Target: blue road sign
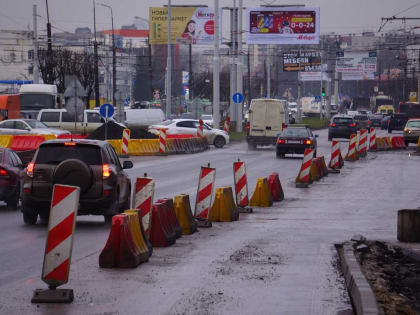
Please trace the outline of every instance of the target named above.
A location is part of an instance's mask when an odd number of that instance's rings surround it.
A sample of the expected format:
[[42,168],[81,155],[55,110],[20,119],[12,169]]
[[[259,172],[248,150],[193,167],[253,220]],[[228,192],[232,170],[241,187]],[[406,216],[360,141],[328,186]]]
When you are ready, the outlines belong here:
[[101,116],[105,118],[111,118],[113,116],[115,109],[114,111],[114,107],[110,104],[103,104],[102,106],[101,104],[99,111]]
[[234,103],[237,104],[242,103],[243,101],[243,94],[239,93],[235,93],[232,97]]
[[320,95],[316,95],[314,96],[315,100],[316,101],[321,101],[321,96]]
[[130,97],[126,97],[124,103],[124,105],[129,105],[130,101]]

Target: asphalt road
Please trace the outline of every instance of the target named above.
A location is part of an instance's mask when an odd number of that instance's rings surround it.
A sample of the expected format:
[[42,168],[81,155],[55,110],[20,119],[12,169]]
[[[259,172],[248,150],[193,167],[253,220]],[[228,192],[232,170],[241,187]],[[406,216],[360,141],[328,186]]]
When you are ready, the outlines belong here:
[[[234,143],[220,150],[214,149],[198,154],[161,157],[137,157],[132,159],[135,165],[129,173],[133,180],[145,172],[156,181],[155,198],[170,197],[180,193],[189,193],[194,204],[200,166],[209,163],[216,168],[216,187],[233,185],[232,163],[239,158],[246,162],[249,188],[251,194],[258,178],[278,171],[285,193],[286,199],[270,208],[255,208],[255,213],[242,215],[237,223],[217,223],[210,229],[203,229],[191,236],[183,236],[174,246],[155,250],[149,262],[134,269],[99,269],[98,256],[108,237],[109,227],[104,226],[102,217],[78,217],[69,282],[66,286],[75,290],[75,301],[69,305],[31,305],[30,300],[34,289],[47,287],[40,279],[47,225],[24,226],[20,213],[0,206],[0,314],[138,314],[142,313],[161,314],[331,314],[351,308],[341,277],[335,269],[336,259],[334,243],[342,242],[359,233],[371,238],[396,241],[397,209],[420,206],[420,196],[418,192],[420,177],[414,175],[420,171],[419,157],[410,156],[408,151],[370,153],[366,159],[352,163],[347,163],[340,174],[332,174],[306,189],[296,189],[293,183],[302,161],[300,156],[276,159],[274,149],[270,148],[248,151],[246,143]],[[329,161],[331,143],[326,140],[327,132],[319,131],[318,155],[324,154]],[[349,142],[344,142],[340,145],[345,152]]]

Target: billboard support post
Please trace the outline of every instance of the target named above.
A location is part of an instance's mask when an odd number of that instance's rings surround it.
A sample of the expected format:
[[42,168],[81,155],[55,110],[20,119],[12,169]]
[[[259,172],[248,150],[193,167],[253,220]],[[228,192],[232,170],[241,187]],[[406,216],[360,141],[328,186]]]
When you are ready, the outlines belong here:
[[171,40],[171,17],[172,19],[171,10],[171,0],[168,0],[168,35],[167,56],[167,61],[166,90],[166,118],[169,119],[171,114],[171,104],[172,92],[171,88],[172,78],[171,79],[172,72],[171,74],[172,66],[172,61]]
[[[242,43],[242,39],[243,25],[242,21],[243,15],[243,0],[239,0],[238,15],[238,25],[237,29],[238,45],[238,53],[237,76],[237,93],[243,94],[243,64]],[[237,119],[236,132],[242,132],[243,103],[244,102],[240,102],[237,106],[238,106],[237,111]]]
[[220,129],[220,108],[219,104],[220,98],[220,70],[219,65],[220,67],[219,52],[219,0],[214,0],[214,12],[215,16],[214,23],[214,47],[213,70],[213,114],[214,128]]

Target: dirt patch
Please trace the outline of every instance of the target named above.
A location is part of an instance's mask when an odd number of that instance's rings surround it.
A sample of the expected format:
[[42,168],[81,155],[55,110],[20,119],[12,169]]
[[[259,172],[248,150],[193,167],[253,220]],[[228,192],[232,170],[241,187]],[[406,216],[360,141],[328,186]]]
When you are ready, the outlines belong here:
[[186,315],[199,314],[204,315],[215,314],[214,307],[217,304],[230,302],[231,298],[225,296],[224,292],[222,291],[211,292],[206,290],[201,289],[197,289],[197,291],[190,295],[188,295],[178,302],[171,314],[178,315]]
[[378,303],[386,314],[420,314],[420,262],[404,254],[404,251],[400,248],[387,243],[376,241],[366,241],[359,249],[356,255],[364,274],[374,290]]

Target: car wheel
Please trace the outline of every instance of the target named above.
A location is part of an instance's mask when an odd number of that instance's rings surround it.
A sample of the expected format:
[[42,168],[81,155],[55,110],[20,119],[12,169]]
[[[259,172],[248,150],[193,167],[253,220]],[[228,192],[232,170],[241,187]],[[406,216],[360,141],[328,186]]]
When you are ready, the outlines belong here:
[[14,209],[18,209],[19,204],[20,200],[20,187],[18,186],[14,195],[13,195],[9,198],[5,200],[8,207]]
[[406,141],[403,142],[405,142],[405,146],[408,147],[410,142]]
[[392,133],[392,129],[388,129],[388,133]]
[[332,136],[328,135],[328,141],[332,141]]
[[252,143],[248,143],[248,150],[252,151],[255,150],[256,150],[256,145]]
[[225,138],[221,136],[217,136],[214,141],[214,146],[217,148],[223,148],[223,147],[226,143],[226,142]]
[[285,155],[284,154],[277,151],[276,152],[276,157],[279,158],[283,158]]
[[36,213],[32,213],[24,212],[23,215],[23,220],[25,224],[30,225],[35,225],[37,221],[38,217],[38,214]]
[[104,215],[105,224],[107,225],[111,225],[112,221],[112,219],[113,215]]
[[315,149],[313,156],[313,157],[317,157],[317,151]]
[[125,212],[123,211],[127,210],[131,209],[131,204],[130,200],[131,201],[130,197],[131,193],[131,186],[129,186],[128,190],[129,192],[126,198],[126,199],[122,205],[120,209],[120,212]]

